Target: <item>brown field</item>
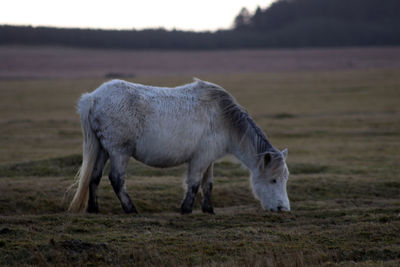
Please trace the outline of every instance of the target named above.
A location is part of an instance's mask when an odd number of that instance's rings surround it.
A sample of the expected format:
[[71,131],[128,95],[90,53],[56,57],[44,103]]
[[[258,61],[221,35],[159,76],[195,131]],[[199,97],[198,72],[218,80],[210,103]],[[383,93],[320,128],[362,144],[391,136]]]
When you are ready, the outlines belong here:
[[400,68],[400,47],[315,49],[247,50],[211,51],[135,51],[79,49],[55,47],[18,47],[6,46],[0,48],[0,78],[87,78],[113,76],[131,77],[138,76],[193,75],[243,73],[311,71],[317,71]]
[[[400,48],[371,48],[189,52],[171,51],[117,51],[50,48],[0,47],[0,266],[43,265],[69,266],[73,265],[184,266],[203,265],[210,266],[400,266],[400,258]],[[132,216],[124,214],[107,178],[103,177],[99,190],[100,213],[96,215],[66,213],[65,189],[73,182],[73,177],[79,166],[82,140],[75,104],[80,94],[95,88],[104,81],[109,73],[131,81],[149,84],[172,86],[190,82],[193,76],[217,83],[229,90],[254,118],[277,148],[289,148],[288,162],[291,175],[287,188],[293,211],[289,213],[265,213],[252,195],[246,170],[231,160],[224,159],[216,164],[213,194],[216,216],[201,214],[197,200],[193,215],[179,216],[178,209],[183,193],[182,185],[183,167],[162,170],[149,168],[132,160],[128,170],[127,189],[141,214]]]

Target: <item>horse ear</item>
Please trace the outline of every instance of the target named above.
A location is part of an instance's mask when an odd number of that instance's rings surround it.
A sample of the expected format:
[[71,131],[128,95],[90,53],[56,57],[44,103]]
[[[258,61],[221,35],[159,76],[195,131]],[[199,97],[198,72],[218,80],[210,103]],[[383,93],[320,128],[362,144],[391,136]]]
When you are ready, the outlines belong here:
[[271,162],[272,156],[271,158],[271,153],[267,152],[264,156],[264,166],[266,166]]
[[282,154],[285,160],[286,160],[288,154],[288,150],[286,147],[283,151],[282,149]]

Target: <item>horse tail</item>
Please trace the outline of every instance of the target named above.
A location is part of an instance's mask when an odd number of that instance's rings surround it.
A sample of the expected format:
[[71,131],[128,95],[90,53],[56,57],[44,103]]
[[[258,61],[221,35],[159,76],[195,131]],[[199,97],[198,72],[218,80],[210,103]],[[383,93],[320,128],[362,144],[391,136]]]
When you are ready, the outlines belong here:
[[80,99],[78,105],[78,111],[80,115],[81,121],[82,130],[84,138],[83,147],[83,155],[82,164],[79,170],[76,175],[76,182],[70,187],[75,187],[77,184],[77,189],[73,198],[71,202],[68,210],[75,213],[82,212],[86,210],[88,200],[89,196],[89,188],[91,176],[97,157],[100,147],[99,141],[97,137],[92,129],[90,125],[89,116],[93,101],[92,96],[86,92]]

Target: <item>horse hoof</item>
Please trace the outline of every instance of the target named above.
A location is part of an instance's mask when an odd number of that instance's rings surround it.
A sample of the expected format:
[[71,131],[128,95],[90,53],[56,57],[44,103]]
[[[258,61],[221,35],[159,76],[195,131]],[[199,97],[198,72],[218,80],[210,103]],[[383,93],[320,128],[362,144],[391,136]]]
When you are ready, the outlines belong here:
[[182,207],[180,212],[182,215],[187,214],[191,214],[192,213],[192,209]]
[[124,208],[125,213],[128,214],[138,214],[138,213],[135,207],[133,206],[129,208]]
[[99,213],[99,209],[97,208],[90,208],[90,206],[87,210],[88,213],[97,214]]
[[212,207],[202,207],[203,214],[204,213],[208,213],[214,215],[215,215],[214,211]]

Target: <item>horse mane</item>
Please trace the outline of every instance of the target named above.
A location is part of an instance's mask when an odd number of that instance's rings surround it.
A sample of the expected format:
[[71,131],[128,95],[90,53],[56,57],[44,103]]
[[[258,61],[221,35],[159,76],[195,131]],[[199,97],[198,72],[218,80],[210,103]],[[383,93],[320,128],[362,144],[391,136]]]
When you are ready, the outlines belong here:
[[217,101],[222,111],[223,116],[237,132],[239,136],[247,135],[252,139],[257,153],[263,153],[268,151],[275,150],[268,140],[266,136],[261,129],[257,126],[255,122],[244,108],[239,104],[237,102],[234,97],[221,87],[217,85],[199,80],[195,79],[199,83],[203,83],[203,87],[207,88],[208,97],[214,101]]

